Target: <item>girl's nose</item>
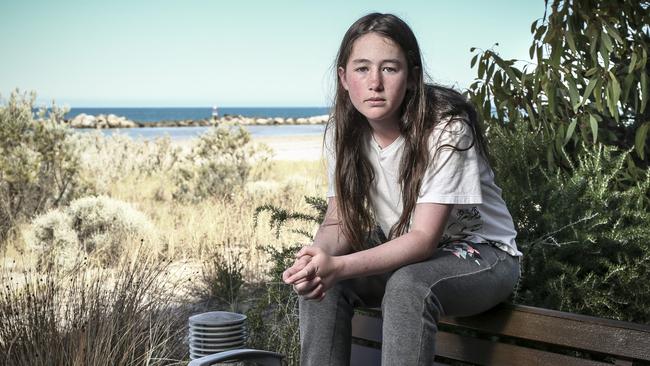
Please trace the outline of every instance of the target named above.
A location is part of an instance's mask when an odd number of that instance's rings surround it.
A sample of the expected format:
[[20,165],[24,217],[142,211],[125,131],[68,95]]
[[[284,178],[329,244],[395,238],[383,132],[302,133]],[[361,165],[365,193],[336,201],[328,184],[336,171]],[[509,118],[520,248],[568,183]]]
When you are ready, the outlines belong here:
[[369,81],[369,90],[374,91],[379,91],[383,90],[383,84],[380,70],[375,70],[377,71],[371,72],[371,73]]

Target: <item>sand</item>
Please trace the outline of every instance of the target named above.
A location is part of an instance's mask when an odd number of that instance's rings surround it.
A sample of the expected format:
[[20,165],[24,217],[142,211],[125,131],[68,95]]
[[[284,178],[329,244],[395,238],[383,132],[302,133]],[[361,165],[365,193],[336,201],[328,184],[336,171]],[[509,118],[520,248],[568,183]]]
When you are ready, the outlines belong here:
[[320,160],[322,156],[322,136],[318,135],[295,135],[291,136],[276,136],[254,137],[252,141],[259,143],[263,143],[270,147],[274,152],[273,160],[290,160],[294,161],[301,160],[305,160],[309,161]]

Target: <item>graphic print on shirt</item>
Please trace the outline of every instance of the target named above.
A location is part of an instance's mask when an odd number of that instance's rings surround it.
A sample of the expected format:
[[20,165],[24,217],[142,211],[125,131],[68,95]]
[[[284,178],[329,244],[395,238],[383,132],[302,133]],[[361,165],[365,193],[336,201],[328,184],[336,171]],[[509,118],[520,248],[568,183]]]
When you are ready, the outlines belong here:
[[447,227],[439,244],[439,248],[444,251],[449,251],[457,257],[467,260],[472,258],[476,264],[480,265],[479,259],[481,259],[480,252],[471,245],[471,241],[468,240],[473,232],[480,230],[483,224],[480,213],[477,207],[473,207],[456,209],[453,216],[449,221]]

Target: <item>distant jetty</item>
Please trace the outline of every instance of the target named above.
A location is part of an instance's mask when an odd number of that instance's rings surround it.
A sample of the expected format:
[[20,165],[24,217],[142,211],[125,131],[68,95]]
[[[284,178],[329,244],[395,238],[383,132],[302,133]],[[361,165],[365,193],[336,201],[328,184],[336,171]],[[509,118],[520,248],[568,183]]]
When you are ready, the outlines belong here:
[[216,126],[222,124],[261,125],[314,125],[327,123],[329,115],[324,115],[301,118],[284,118],[280,117],[270,118],[255,118],[238,115],[225,115],[221,117],[212,118],[197,120],[177,120],[150,122],[145,122],[133,121],[121,116],[117,116],[113,114],[102,114],[95,116],[82,113],[65,122],[72,128],[93,128],[97,129],[112,128],[164,127],[197,127]]

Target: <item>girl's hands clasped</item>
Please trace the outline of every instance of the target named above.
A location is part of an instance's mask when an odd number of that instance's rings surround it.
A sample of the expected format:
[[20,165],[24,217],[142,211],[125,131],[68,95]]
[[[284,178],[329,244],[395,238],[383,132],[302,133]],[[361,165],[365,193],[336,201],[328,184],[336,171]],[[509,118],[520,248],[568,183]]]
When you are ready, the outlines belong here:
[[340,267],[342,264],[340,258],[328,254],[319,247],[311,246],[307,246],[302,248],[296,255],[297,258],[293,265],[283,273],[283,279],[285,283],[293,285],[295,292],[307,299],[316,300],[321,300],[325,295],[326,291],[334,285],[339,279],[338,275]]

